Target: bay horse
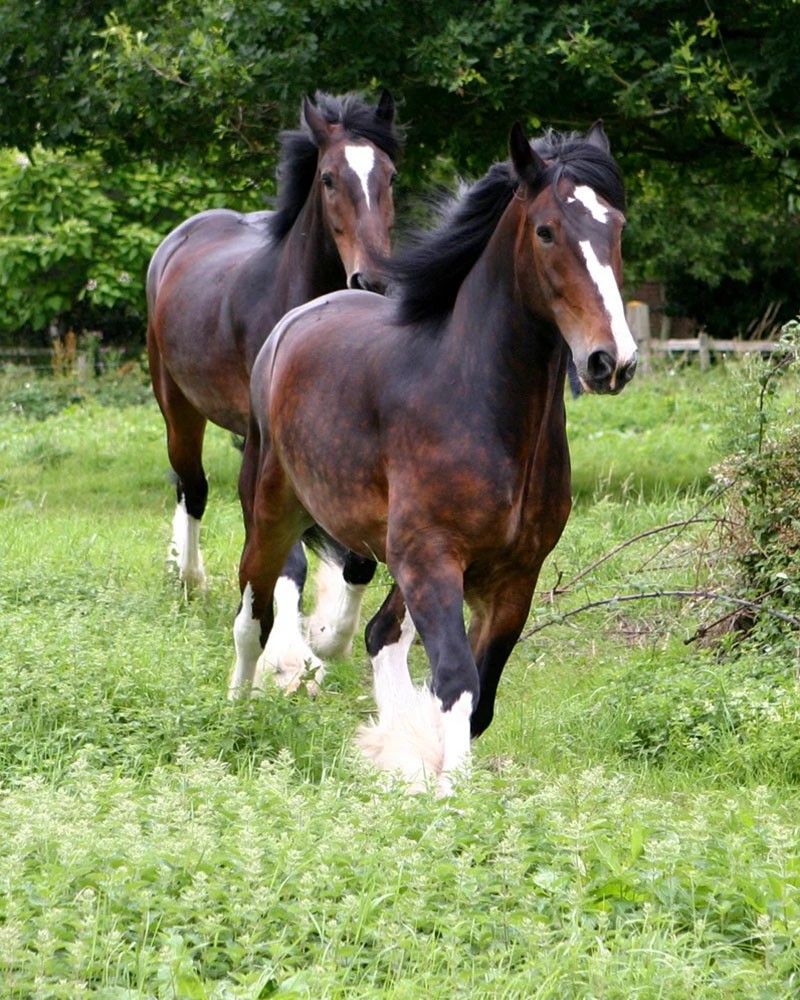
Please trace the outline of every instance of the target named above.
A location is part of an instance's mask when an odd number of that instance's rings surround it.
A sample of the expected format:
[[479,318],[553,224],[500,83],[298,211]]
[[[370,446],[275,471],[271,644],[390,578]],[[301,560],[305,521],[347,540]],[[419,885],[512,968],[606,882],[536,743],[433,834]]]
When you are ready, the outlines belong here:
[[[233,630],[237,658],[229,683],[233,690],[246,690],[273,624],[272,593],[284,559],[299,535],[321,530],[357,553],[385,562],[396,584],[366,629],[366,645],[373,665],[378,720],[360,730],[360,747],[380,768],[399,772],[413,787],[431,778],[444,795],[469,758],[470,741],[490,725],[500,675],[526,621],[540,568],[562,533],[571,507],[570,465],[565,424],[565,374],[571,356],[585,391],[617,394],[633,376],[637,354],[620,295],[624,186],[600,121],[584,135],[548,133],[531,145],[517,122],[509,134],[510,161],[494,165],[432,231],[388,265],[397,301],[362,291],[344,291],[319,298],[287,314],[271,333],[252,370],[249,429],[239,483],[246,533],[239,574],[242,595]],[[416,690],[405,661],[416,628],[432,668],[430,685]],[[466,631],[464,601],[472,613]]]
[[[241,436],[247,432],[250,369],[267,334],[283,313],[317,296],[343,287],[381,291],[385,288],[382,261],[388,256],[394,213],[392,190],[401,143],[392,96],[386,90],[374,107],[354,95],[336,97],[320,93],[303,101],[300,129],[281,133],[277,209],[243,214],[225,209],[205,210],[183,222],[165,238],[153,255],[147,275],[147,344],[152,385],[166,424],[169,460],[176,476],[177,498],[171,553],[186,588],[205,584],[205,573],[199,544],[200,524],[206,505],[208,487],[201,456],[207,420]],[[339,550],[335,555],[344,570],[333,593],[328,572],[327,604],[319,605],[310,629],[320,650],[330,656],[346,649],[357,624],[361,596],[376,564]],[[273,659],[284,666],[287,685],[295,682],[302,669],[321,666],[299,631],[299,603],[307,568],[302,546],[295,547],[278,590],[282,623]]]

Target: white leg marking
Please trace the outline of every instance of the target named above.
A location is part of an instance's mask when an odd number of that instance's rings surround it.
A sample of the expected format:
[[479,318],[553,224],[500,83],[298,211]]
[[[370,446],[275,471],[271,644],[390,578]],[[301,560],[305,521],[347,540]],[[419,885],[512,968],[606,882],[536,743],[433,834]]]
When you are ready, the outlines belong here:
[[612,332],[617,346],[619,364],[623,365],[632,360],[636,353],[636,344],[627,323],[623,301],[611,266],[601,264],[590,242],[586,240],[579,243],[587,265],[588,270],[599,292],[611,321]]
[[380,650],[372,660],[375,696],[381,724],[390,728],[405,714],[412,710],[415,703],[416,692],[412,683],[408,667],[408,655],[415,633],[415,627],[407,610],[401,626],[400,640]]
[[375,163],[374,149],[368,145],[347,145],[345,149],[345,156],[349,165],[359,178],[366,198],[367,209],[370,210],[369,177]]
[[233,698],[248,693],[254,677],[258,659],[261,653],[260,636],[260,622],[252,615],[252,587],[248,582],[242,595],[242,606],[234,621],[233,632],[236,655],[236,661],[229,680],[228,697]]
[[442,717],[438,700],[427,687],[412,689],[410,701],[400,717],[394,716],[391,725],[385,724],[382,717],[359,728],[357,736],[357,744],[362,751],[379,769],[399,775],[409,786],[409,792],[422,791],[440,775],[443,762],[443,749]]
[[441,701],[425,686],[416,689],[412,684],[407,665],[407,656],[415,631],[410,616],[407,612],[397,642],[380,650],[373,659],[375,695],[380,717],[359,728],[357,744],[365,755],[381,770],[399,774],[413,792],[424,790],[434,780],[438,796],[450,795],[456,774],[466,771],[469,758],[470,742],[470,722],[473,700],[469,692],[463,693],[450,710],[443,712]]
[[187,514],[185,501],[183,497],[176,507],[173,519],[172,538],[168,555],[169,560],[176,564],[180,579],[187,588],[204,587],[206,582],[203,560],[199,545],[201,521]]
[[300,592],[295,583],[285,577],[280,577],[275,588],[275,619],[264,650],[258,659],[253,685],[254,690],[263,690],[265,674],[273,674],[275,682],[289,693],[297,689],[305,679],[310,693],[316,693],[324,675],[324,666],[305,642],[301,631]]
[[471,735],[470,722],[473,706],[473,695],[465,691],[448,711],[443,711],[440,702],[444,748],[442,769],[438,786],[438,794],[443,795],[451,794],[453,781],[458,774],[468,774]]
[[327,658],[348,657],[352,650],[352,641],[359,622],[362,602],[366,589],[365,585],[353,585],[345,583],[341,568],[322,560],[316,578],[317,595],[315,609],[307,624],[308,641],[316,653]]

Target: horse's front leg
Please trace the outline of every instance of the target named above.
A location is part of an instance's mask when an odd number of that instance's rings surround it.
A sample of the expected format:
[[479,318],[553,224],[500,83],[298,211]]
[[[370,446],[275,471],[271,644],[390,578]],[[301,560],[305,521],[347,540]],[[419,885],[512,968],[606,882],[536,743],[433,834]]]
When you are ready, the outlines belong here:
[[480,599],[473,607],[469,636],[480,679],[480,694],[471,719],[471,732],[473,737],[477,737],[488,727],[492,720],[497,689],[502,672],[526,623],[536,579],[529,575],[514,575],[508,574],[492,594],[482,594]]
[[367,625],[365,636],[366,647],[372,661],[374,690],[379,717],[360,727],[357,736],[357,745],[380,769],[401,775],[414,790],[423,788],[428,777],[436,775],[440,768],[440,748],[436,733],[436,718],[431,718],[430,699],[427,693],[414,688],[408,669],[408,654],[416,631],[399,588],[395,583],[379,610]]
[[[392,667],[395,678],[393,688],[401,693],[398,703],[392,706],[387,735],[393,734],[407,763],[401,770],[414,786],[429,778],[435,778],[439,794],[449,794],[456,775],[468,769],[470,742],[470,718],[478,700],[479,688],[478,672],[467,639],[463,617],[463,569],[456,560],[443,558],[440,553],[421,553],[416,546],[404,552],[402,560],[391,566],[413,622],[421,637],[431,666],[431,685],[409,696],[404,676],[397,666]],[[386,669],[371,648],[376,675],[376,692],[379,692],[381,671]],[[403,618],[395,641],[399,645],[403,639]],[[368,643],[374,647],[376,643],[368,636]],[[391,650],[391,642],[381,648]],[[379,756],[371,755],[381,765]]]
[[469,770],[471,732],[470,721],[480,695],[480,679],[465,631],[463,601],[463,575],[460,567],[453,565],[448,574],[422,586],[421,592],[407,598],[410,609],[430,662],[432,691],[440,714],[442,743],[442,760],[438,786],[439,795],[451,794],[454,779],[460,774],[467,775]]

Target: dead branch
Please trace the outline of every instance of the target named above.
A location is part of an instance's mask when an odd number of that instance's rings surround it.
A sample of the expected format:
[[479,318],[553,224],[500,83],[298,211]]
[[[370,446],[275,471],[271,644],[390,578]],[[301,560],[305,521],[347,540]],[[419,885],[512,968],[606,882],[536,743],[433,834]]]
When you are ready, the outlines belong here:
[[745,607],[759,614],[767,614],[786,622],[796,629],[800,629],[800,618],[764,606],[758,602],[735,597],[731,595],[705,590],[656,590],[654,591],[623,595],[593,601],[563,613],[530,629],[521,636],[519,641],[526,639],[554,624],[563,622],[578,614],[599,607],[634,601],[670,597],[678,597],[690,599],[721,601],[731,603],[739,607]]
[[645,530],[617,544],[588,566],[583,569],[566,583],[561,586],[560,579],[550,592],[551,597],[566,593],[578,582],[606,561],[627,547],[647,537],[670,530],[683,529],[693,524],[702,523],[722,523],[724,519],[717,517],[703,517],[695,515],[688,519],[673,522]]

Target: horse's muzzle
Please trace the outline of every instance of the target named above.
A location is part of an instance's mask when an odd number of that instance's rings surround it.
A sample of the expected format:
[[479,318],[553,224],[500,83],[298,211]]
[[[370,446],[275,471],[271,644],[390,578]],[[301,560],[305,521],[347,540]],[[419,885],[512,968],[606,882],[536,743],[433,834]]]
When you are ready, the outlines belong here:
[[608,352],[603,350],[598,350],[591,353],[587,359],[585,372],[581,373],[581,380],[588,391],[597,394],[618,394],[632,378],[636,370],[637,364],[637,354],[620,366],[616,358]]
[[358,289],[376,292],[380,294],[384,294],[386,289],[386,284],[382,277],[374,273],[370,274],[362,271],[357,271],[350,275],[348,282],[348,287],[352,289]]

